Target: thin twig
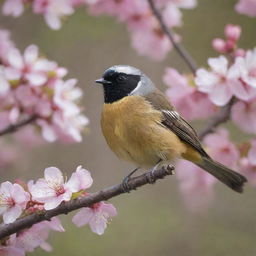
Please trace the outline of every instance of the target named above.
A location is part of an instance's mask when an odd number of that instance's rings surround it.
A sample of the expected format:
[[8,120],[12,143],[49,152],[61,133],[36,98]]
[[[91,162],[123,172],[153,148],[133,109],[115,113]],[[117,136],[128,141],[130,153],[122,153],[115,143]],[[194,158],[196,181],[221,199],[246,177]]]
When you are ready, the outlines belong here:
[[231,111],[231,109],[236,100],[234,99],[236,98],[232,98],[230,102],[221,109],[213,118],[209,120],[207,126],[202,129],[200,133],[199,131],[199,137],[201,140],[208,134],[214,132],[215,128],[219,126],[220,124],[224,123],[229,120]]
[[175,40],[173,33],[167,26],[164,22],[161,14],[157,8],[154,3],[154,0],[148,0],[149,4],[151,8],[152,12],[158,21],[164,33],[169,39],[178,53],[186,63],[193,73],[194,74],[196,73],[197,67],[197,66],[194,60],[190,54],[188,52],[182,45],[177,43]]
[[[83,207],[87,207],[91,206],[96,203],[101,201],[106,200],[119,195],[125,193],[122,184],[117,185],[113,186],[81,198],[62,203],[62,204],[53,210],[43,211],[39,213],[35,213],[31,215],[21,218],[10,224],[3,225],[0,229],[0,239],[2,239],[13,234],[30,227],[34,224],[47,220],[50,220],[52,217],[63,214],[67,214],[70,212]],[[157,179],[163,179],[165,176],[173,174],[174,167],[170,166],[169,167],[156,170],[152,173],[146,173],[136,177],[129,179],[128,185],[131,190],[135,190],[137,188],[146,184],[150,184],[154,183]]]
[[0,136],[6,135],[7,134],[15,132],[20,128],[35,121],[37,117],[34,115],[16,124],[11,125],[4,129],[0,131]]

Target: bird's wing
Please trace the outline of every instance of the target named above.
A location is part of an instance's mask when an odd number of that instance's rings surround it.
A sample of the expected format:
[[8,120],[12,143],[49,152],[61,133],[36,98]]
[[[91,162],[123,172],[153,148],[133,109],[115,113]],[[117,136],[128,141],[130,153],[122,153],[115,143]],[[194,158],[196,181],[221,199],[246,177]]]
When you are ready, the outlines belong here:
[[155,90],[155,91],[143,97],[156,109],[162,112],[163,119],[161,123],[161,125],[162,125],[170,130],[176,134],[180,139],[188,144],[198,151],[202,156],[204,156],[208,157],[208,155],[202,147],[202,146],[199,139],[197,134],[193,128],[189,125],[189,123],[184,120],[175,109],[168,101],[165,97],[163,93],[158,90]]

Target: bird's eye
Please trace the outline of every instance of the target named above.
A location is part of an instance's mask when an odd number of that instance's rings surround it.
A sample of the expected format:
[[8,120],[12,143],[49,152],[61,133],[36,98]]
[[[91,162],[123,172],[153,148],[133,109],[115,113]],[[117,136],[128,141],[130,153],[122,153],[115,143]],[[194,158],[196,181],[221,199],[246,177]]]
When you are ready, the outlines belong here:
[[118,76],[117,79],[118,82],[122,82],[126,80],[126,77],[124,76]]

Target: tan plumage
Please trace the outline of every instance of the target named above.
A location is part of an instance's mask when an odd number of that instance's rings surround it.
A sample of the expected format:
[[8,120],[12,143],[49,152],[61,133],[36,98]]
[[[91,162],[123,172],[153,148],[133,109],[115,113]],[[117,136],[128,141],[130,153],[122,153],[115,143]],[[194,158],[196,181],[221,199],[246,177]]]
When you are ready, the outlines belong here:
[[163,117],[161,112],[152,108],[151,104],[143,99],[141,96],[130,96],[124,98],[119,101],[109,104],[104,104],[102,113],[101,124],[103,133],[109,146],[121,159],[132,162],[142,167],[153,167],[160,159],[171,160],[178,157],[186,153],[187,149],[186,145],[172,132],[161,125]]

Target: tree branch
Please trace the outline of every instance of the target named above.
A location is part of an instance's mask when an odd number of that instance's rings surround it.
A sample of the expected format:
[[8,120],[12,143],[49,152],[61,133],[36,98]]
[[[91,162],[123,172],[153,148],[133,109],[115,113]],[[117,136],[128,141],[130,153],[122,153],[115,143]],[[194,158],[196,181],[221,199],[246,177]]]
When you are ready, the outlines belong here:
[[212,133],[215,129],[217,127],[221,124],[229,120],[231,111],[231,109],[236,100],[235,99],[234,97],[233,97],[228,104],[223,107],[212,119],[210,119],[206,127],[201,130],[201,132],[199,132],[199,137],[201,141],[207,134]]
[[148,0],[148,2],[151,8],[152,12],[158,21],[161,27],[163,32],[169,39],[178,53],[181,57],[186,63],[191,70],[193,74],[195,74],[197,69],[197,66],[193,58],[192,57],[182,45],[177,43],[174,38],[173,33],[167,26],[164,22],[161,14],[154,4],[154,0]]
[[0,131],[0,136],[1,136],[11,133],[15,132],[20,128],[35,121],[37,117],[37,116],[34,115],[30,117],[29,118],[22,121],[16,124],[8,126],[8,127]]
[[[77,209],[84,207],[89,207],[96,203],[101,201],[106,200],[124,193],[122,183],[114,186],[110,187],[84,197],[72,200],[67,202],[63,202],[61,205],[54,209],[46,211],[42,211],[39,213],[35,213],[31,215],[21,218],[10,224],[3,225],[0,229],[0,239],[4,238],[20,231],[23,229],[31,227],[32,225],[46,220],[50,220],[52,217],[63,214],[67,214]],[[154,183],[157,179],[163,179],[165,176],[173,174],[174,166],[169,166],[166,168],[162,167],[161,169],[153,171],[155,173],[145,173],[139,176],[130,179],[128,183],[129,189],[133,190],[146,184],[150,184]]]

